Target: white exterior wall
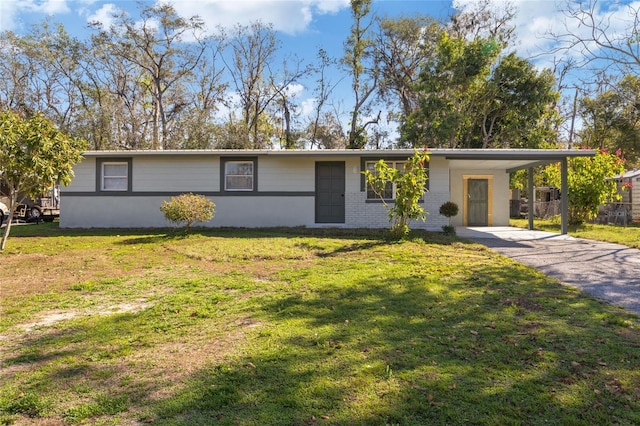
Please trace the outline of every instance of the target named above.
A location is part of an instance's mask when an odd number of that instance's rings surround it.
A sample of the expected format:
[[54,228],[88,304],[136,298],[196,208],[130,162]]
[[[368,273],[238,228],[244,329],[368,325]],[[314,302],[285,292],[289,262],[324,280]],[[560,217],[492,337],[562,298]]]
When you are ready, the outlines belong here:
[[[262,156],[257,159],[257,192],[275,192],[270,195],[210,195],[220,191],[220,156],[136,156],[132,158],[132,194],[91,195],[96,189],[96,159],[90,157],[74,167],[76,175],[71,185],[64,189],[61,199],[61,211],[60,226],[64,228],[141,228],[172,227],[159,210],[162,201],[171,198],[165,193],[204,192],[216,205],[215,217],[210,223],[196,225],[211,227],[267,227],[286,226],[367,228],[388,228],[390,224],[385,206],[378,202],[366,202],[366,191],[361,191],[361,159],[356,156]],[[315,224],[315,217],[315,173],[315,163],[320,161],[345,162],[345,224]],[[438,157],[432,159],[429,166],[430,190],[425,194],[423,206],[428,213],[426,222],[416,221],[410,225],[415,228],[439,231],[449,220],[437,213],[441,204],[450,200],[448,160]],[[156,197],[149,192],[165,192]],[[298,192],[289,197],[285,192]],[[82,192],[78,197],[73,192]]]
[[167,158],[133,157],[132,162],[132,190],[145,192],[152,191],[166,191],[189,192],[195,193],[220,190],[220,162],[218,157],[173,157]]
[[[366,191],[361,191],[360,164],[360,158],[354,158],[351,162],[347,162],[346,173],[348,182],[351,177],[354,181],[347,184],[347,192],[345,196],[345,221],[347,226],[358,228],[387,228],[391,225],[387,210],[381,202],[366,202]],[[440,231],[444,225],[448,225],[448,219],[439,214],[439,208],[444,202],[449,201],[449,180],[448,161],[443,158],[433,158],[429,164],[429,192],[425,193],[422,205],[427,213],[426,221],[417,220],[410,223],[410,228]]]
[[315,161],[332,161],[332,159],[322,158],[295,157],[291,158],[275,157],[262,157],[258,159],[258,191],[303,191],[301,192],[315,191]]
[[459,206],[459,214],[452,218],[453,226],[463,226],[464,220],[464,176],[492,176],[493,185],[492,192],[493,197],[491,201],[492,209],[492,221],[491,226],[509,226],[509,213],[510,209],[509,198],[509,174],[504,171],[500,170],[466,169],[454,169],[450,171],[451,189],[451,200]]
[[[160,210],[161,202],[170,198],[160,196],[78,197],[68,194],[61,198],[60,228],[165,228],[175,226],[166,220]],[[313,226],[314,216],[314,197],[271,197],[259,196],[257,197],[207,197],[216,203],[215,215],[212,221],[205,223],[198,223],[194,226],[211,227],[244,227]]]
[[68,192],[94,192],[96,188],[96,162],[95,158],[85,158],[80,162],[73,166],[74,177],[69,186],[63,188],[63,191]]
[[[315,196],[288,196],[279,194],[274,196],[246,195],[208,197],[216,203],[216,212],[213,221],[199,226],[228,227],[321,226],[359,228],[386,228],[390,226],[387,210],[380,202],[366,202],[366,191],[361,191],[361,161],[359,157],[316,156],[312,157],[295,156],[291,157],[262,157],[258,158],[257,175],[258,191],[281,192],[315,192],[315,163],[319,161],[345,161],[345,224],[315,224]],[[123,228],[170,227],[159,209],[163,200],[169,200],[169,196],[148,196],[149,192],[220,192],[220,157],[184,157],[133,157],[132,162],[132,192],[145,192],[144,196],[118,194],[74,197],[73,192],[94,192],[96,184],[96,161],[92,157],[73,167],[77,176],[61,197],[61,213],[60,226],[77,228],[106,227]],[[439,205],[449,200],[449,175],[447,160],[435,157],[430,164],[430,191],[425,194],[423,206],[428,213],[426,222],[416,221],[410,225],[415,228],[438,230],[449,222],[446,217],[439,216]]]

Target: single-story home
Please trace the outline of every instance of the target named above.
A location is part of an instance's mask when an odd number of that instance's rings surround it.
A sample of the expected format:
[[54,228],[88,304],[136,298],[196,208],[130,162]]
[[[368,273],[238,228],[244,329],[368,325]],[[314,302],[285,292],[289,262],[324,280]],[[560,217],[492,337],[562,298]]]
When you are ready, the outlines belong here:
[[[388,214],[380,199],[366,187],[362,170],[371,169],[380,158],[398,168],[415,150],[186,150],[90,151],[85,153],[82,161],[74,166],[75,176],[71,184],[62,190],[60,226],[64,228],[135,228],[172,226],[159,210],[162,201],[183,193],[202,194],[216,203],[214,220],[200,225],[208,227],[306,227],[385,228],[389,226]],[[411,227],[438,231],[450,221],[439,214],[439,207],[448,200],[457,203],[461,212],[451,220],[453,226],[507,226],[509,222],[509,172],[561,161],[566,178],[566,158],[574,156],[593,156],[596,152],[585,150],[483,150],[431,149],[430,154],[428,191],[420,202],[428,213],[426,222],[416,221]],[[394,188],[388,187],[388,201],[393,201]]]

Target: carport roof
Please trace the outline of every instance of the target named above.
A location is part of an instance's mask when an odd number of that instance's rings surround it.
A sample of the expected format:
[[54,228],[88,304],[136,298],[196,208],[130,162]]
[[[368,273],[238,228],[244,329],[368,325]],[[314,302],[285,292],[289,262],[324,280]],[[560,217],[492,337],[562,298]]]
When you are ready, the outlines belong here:
[[[560,161],[569,157],[586,157],[595,155],[595,151],[591,150],[561,149],[445,149],[435,148],[429,150],[431,157],[443,157],[450,160],[450,167],[455,168],[469,167],[469,161],[473,161],[474,168],[493,169],[504,169],[511,171]],[[413,155],[414,149],[381,150],[357,149],[338,149],[336,150],[132,150],[88,151],[84,153],[85,157],[124,157],[173,156],[234,156],[238,157],[273,156],[345,156],[368,157],[407,157]]]

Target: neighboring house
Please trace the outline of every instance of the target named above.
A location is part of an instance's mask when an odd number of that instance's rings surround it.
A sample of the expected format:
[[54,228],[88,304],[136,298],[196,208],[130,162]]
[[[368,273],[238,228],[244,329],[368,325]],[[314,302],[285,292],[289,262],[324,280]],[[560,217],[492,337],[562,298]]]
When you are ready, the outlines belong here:
[[622,197],[620,201],[616,203],[619,207],[623,207],[627,215],[630,215],[630,219],[636,222],[640,222],[640,169],[633,169],[615,178],[618,184],[618,192]]
[[[181,150],[177,151],[87,151],[82,162],[74,166],[75,179],[62,191],[60,226],[64,228],[137,228],[170,226],[159,209],[162,201],[177,195],[190,192],[207,196],[215,202],[215,219],[201,226],[214,227],[306,227],[385,228],[390,225],[386,209],[372,191],[367,190],[362,171],[373,166],[376,161],[383,159],[399,167],[415,150]],[[416,221],[411,227],[438,231],[450,221],[439,214],[439,208],[446,200],[459,204],[460,213],[451,219],[454,226],[507,226],[509,222],[509,171],[565,160],[571,156],[592,156],[595,152],[582,150],[468,150],[432,149],[429,165],[429,187],[421,202],[428,214],[426,222]],[[387,191],[389,202],[393,200],[394,188],[389,187]]]

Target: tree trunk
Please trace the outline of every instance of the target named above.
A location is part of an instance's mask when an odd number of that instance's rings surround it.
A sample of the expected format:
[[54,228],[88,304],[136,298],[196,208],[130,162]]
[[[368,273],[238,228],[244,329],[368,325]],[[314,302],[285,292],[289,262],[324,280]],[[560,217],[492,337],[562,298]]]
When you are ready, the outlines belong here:
[[0,250],[4,250],[10,231],[13,217],[16,205],[16,191],[11,191],[9,210],[9,216],[7,219],[7,223],[3,233],[2,238],[0,244]]

